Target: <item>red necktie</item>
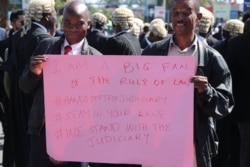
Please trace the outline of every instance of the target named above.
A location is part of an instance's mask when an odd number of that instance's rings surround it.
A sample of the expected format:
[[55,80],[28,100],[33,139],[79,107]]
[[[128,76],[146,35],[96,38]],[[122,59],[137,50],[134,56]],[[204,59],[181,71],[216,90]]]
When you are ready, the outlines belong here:
[[72,49],[70,45],[68,45],[64,47],[64,55],[68,55],[68,54]]

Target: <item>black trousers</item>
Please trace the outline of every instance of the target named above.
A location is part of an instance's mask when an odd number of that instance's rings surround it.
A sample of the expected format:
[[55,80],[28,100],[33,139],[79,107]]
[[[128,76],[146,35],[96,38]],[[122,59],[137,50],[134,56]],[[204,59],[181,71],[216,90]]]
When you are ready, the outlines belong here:
[[250,123],[248,122],[239,122],[239,128],[241,140],[240,153],[240,167],[250,167]]
[[[30,142],[30,152],[28,164],[28,167],[57,167],[59,166],[55,166],[49,159],[49,157],[46,151],[46,140],[45,133],[45,129],[44,127],[40,135],[40,136],[35,135],[31,135]],[[64,165],[60,165],[60,167],[81,167],[81,163],[79,162],[68,162],[68,163]]]

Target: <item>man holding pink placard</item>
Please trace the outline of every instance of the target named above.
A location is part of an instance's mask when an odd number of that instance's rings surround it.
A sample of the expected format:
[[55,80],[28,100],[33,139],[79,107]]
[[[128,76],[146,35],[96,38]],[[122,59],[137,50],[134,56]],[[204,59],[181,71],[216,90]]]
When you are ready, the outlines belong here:
[[[54,54],[61,55],[59,54],[78,55],[102,55],[99,51],[89,46],[85,37],[90,24],[89,14],[88,9],[86,5],[78,1],[70,1],[65,7],[63,13],[63,27],[64,35],[61,37],[52,37],[42,41],[34,52],[29,64],[22,75],[20,81],[20,87],[23,92],[28,93],[34,93],[34,99],[30,113],[29,117],[29,121],[28,132],[31,138],[31,150],[28,167],[54,167],[55,165],[59,165],[63,167],[81,167],[81,162],[64,162],[56,160],[54,157],[50,157],[47,153],[46,147],[46,143],[44,109],[43,74],[42,75],[43,68],[43,63],[49,58],[43,54]],[[69,49],[65,51],[64,47],[70,45]]]
[[194,143],[196,154],[196,162],[194,166],[201,167],[212,167],[211,160],[217,154],[218,148],[218,139],[215,130],[214,119],[222,118],[231,113],[234,103],[232,92],[232,83],[231,74],[222,56],[217,52],[199,41],[195,32],[195,27],[203,15],[199,12],[199,0],[174,0],[171,14],[171,18],[174,31],[172,38],[160,41],[153,44],[144,49],[142,53],[144,55],[159,55],[188,56],[195,56],[197,67],[196,73],[190,80],[194,85]]

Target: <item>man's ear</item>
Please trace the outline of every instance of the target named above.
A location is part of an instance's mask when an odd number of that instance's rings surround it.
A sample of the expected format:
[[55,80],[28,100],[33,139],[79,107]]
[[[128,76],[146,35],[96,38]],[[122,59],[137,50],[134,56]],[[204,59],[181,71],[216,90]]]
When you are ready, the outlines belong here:
[[202,16],[202,13],[198,13],[197,15],[198,21],[201,20]]
[[91,21],[88,21],[88,25],[87,29],[90,29],[91,27]]

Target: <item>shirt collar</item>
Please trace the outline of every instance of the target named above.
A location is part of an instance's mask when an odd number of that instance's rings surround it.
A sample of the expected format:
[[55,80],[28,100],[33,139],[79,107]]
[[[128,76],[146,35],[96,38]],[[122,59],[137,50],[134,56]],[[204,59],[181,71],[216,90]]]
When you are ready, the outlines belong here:
[[145,39],[148,45],[151,45],[152,44],[148,39],[146,36]]
[[173,47],[177,48],[179,52],[186,52],[191,49],[193,49],[195,51],[197,48],[197,35],[195,35],[195,38],[191,44],[191,45],[186,48],[182,50],[180,49],[178,45],[174,42],[174,36],[176,35],[173,34],[170,40],[169,50],[170,49]]
[[82,46],[84,42],[84,39],[83,39],[79,42],[75,44],[71,45],[69,44],[67,40],[66,41],[66,37],[65,39],[62,47],[62,50],[65,46],[70,45],[71,46],[72,50],[72,54],[75,55],[80,55],[82,50]]

